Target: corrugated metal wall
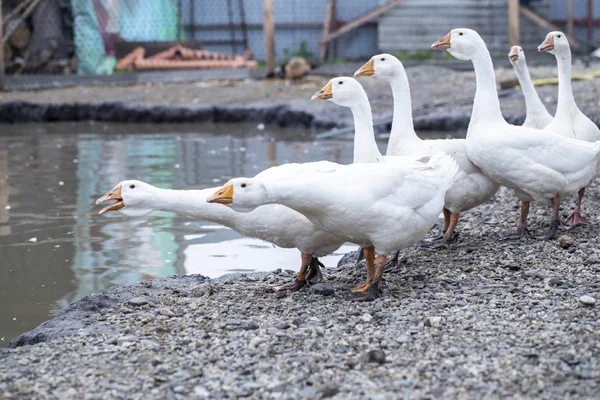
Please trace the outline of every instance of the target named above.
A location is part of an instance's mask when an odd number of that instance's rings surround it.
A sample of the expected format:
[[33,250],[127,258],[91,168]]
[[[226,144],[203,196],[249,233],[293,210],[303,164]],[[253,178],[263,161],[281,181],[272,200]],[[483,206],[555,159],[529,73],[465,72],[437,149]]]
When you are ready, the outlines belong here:
[[[379,19],[379,46],[382,51],[395,52],[416,52],[422,50],[429,50],[432,43],[453,28],[463,27],[477,30],[486,41],[490,50],[493,54],[506,54],[509,48],[508,37],[508,12],[506,2],[502,0],[407,0]],[[521,16],[521,45],[526,49],[535,49],[543,40],[547,32],[543,29],[538,27],[525,18]],[[540,14],[547,16],[550,7],[547,0],[531,3]]]
[[[283,59],[287,53],[294,53],[298,51],[302,43],[306,43],[307,50],[318,57],[319,53],[318,41],[322,34],[322,28],[327,0],[275,0],[274,5],[274,18],[276,26],[276,35],[275,39],[277,59]],[[221,40],[230,38],[227,0],[181,0],[181,20],[187,38],[199,40]],[[367,24],[339,38],[335,44],[336,56],[344,58],[364,57],[372,54],[377,47],[377,26]],[[248,32],[249,48],[254,51],[256,59],[264,60],[263,11],[263,0],[243,0]],[[348,21],[379,5],[379,0],[336,0],[336,15],[338,20]],[[233,20],[236,27],[235,32],[236,39],[241,39],[239,0],[231,0]],[[231,52],[231,45],[212,45],[205,47],[210,50],[221,51],[226,53]],[[195,19],[196,29],[191,29],[188,25]],[[238,46],[237,53],[241,52],[241,46]],[[223,25],[222,28],[214,25]]]

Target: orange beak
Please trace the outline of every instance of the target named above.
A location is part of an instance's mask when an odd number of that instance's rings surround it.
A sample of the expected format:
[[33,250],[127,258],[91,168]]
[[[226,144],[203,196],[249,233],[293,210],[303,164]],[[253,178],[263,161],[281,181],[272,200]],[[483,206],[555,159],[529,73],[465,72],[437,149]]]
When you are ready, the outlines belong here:
[[362,66],[354,73],[354,77],[365,76],[370,76],[374,75],[375,72],[374,67],[374,60],[372,57],[369,61]]
[[323,100],[327,100],[332,98],[332,86],[331,82],[328,82],[324,87],[314,94],[311,98],[311,100],[315,100],[319,99]]
[[517,46],[512,46],[508,56],[511,61],[517,61],[519,57],[519,50]]
[[122,196],[122,187],[120,183],[102,197],[101,197],[96,201],[96,205],[104,202],[110,200],[116,200],[116,202],[112,203],[100,210],[99,215],[103,214],[109,211],[116,211],[125,207]]
[[552,36],[548,36],[540,46],[538,46],[538,51],[549,51],[554,49],[554,37]]
[[447,49],[451,48],[451,45],[450,41],[451,37],[451,33],[450,32],[434,43],[430,46],[434,49]]
[[213,194],[205,200],[209,203],[230,204],[233,202],[233,197],[234,191],[233,184],[227,182],[223,187]]

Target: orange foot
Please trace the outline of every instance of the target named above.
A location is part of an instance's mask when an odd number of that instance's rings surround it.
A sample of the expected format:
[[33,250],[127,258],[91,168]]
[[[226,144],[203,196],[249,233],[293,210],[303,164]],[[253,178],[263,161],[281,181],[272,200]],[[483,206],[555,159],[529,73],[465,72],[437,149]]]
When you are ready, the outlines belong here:
[[371,286],[371,282],[367,282],[362,285],[359,286],[352,289],[350,290],[353,292],[360,292],[364,293],[368,292],[368,291]]

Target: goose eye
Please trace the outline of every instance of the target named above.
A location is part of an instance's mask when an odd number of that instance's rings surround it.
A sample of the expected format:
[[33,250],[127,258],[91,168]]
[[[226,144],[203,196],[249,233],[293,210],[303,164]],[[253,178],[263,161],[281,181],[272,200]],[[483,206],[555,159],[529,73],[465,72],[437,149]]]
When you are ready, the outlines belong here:
[[134,183],[133,185],[132,183],[129,187],[132,189],[136,188],[135,187]]
[[459,32],[459,36],[463,36],[463,32]]
[[339,81],[338,84],[341,85],[343,84],[343,81]]
[[246,186],[246,183],[242,183],[241,186],[242,188],[246,188],[247,184]]
[[384,61],[385,61],[385,58],[383,57],[379,60]]
[[559,35],[556,36],[559,38],[561,38],[563,36],[559,34]]

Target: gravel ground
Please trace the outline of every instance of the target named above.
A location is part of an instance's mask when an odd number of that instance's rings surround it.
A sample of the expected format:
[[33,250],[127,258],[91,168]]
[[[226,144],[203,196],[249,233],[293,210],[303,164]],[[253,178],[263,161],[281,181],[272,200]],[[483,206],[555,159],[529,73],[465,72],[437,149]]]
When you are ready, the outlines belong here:
[[[310,97],[327,82],[328,78],[321,76],[310,76],[298,83],[290,84],[280,80],[218,80],[173,84],[148,84],[126,87],[96,86],[34,91],[3,93],[0,105],[0,120],[10,121],[15,110],[1,111],[12,103],[20,112],[30,104],[70,105],[77,104],[109,104],[108,108],[89,113],[84,112],[85,118],[122,121],[123,115],[119,108],[127,107],[125,114],[132,113],[131,107],[161,107],[181,111],[164,119],[168,121],[193,118],[197,109],[206,112],[205,107],[219,108],[219,114],[208,118],[223,118],[222,114],[228,110],[234,111],[229,119],[234,122],[240,118],[252,119],[255,112],[280,106],[292,112],[274,117],[266,116],[281,125],[292,124],[296,118],[299,124],[309,127],[347,126],[352,124],[351,112],[347,109],[322,101],[310,101]],[[414,110],[421,110],[452,101],[469,100],[467,105],[451,105],[447,107],[435,108],[416,119],[417,129],[452,130],[464,130],[468,124],[475,87],[474,71],[459,71],[437,65],[407,66],[412,92]],[[375,119],[389,118],[392,114],[392,96],[388,85],[372,78],[359,78],[370,97]],[[598,99],[600,95],[600,79],[584,81],[574,81],[573,86],[576,99],[581,109],[599,124]],[[501,99],[503,111],[509,121],[518,123],[524,119],[524,102],[520,91]],[[58,109],[44,115],[44,111],[37,110],[29,117],[44,120],[62,118],[71,119],[81,117],[81,110],[71,111]],[[550,111],[554,112],[557,95],[557,86],[539,86],[540,97],[546,102]],[[548,56],[550,66],[530,67],[533,78],[556,77],[556,66]],[[498,81],[515,78],[512,68],[498,67],[497,72]],[[139,122],[156,122],[156,113],[166,111],[162,109],[157,111],[141,113]],[[597,63],[587,67],[575,64],[574,74],[585,74],[598,69]],[[242,117],[240,108],[249,108],[253,111]]]
[[[10,343],[18,348],[0,349],[0,398],[116,399],[283,398],[391,399],[400,398],[489,398],[600,399],[600,216],[600,188],[598,181],[588,188],[583,211],[589,225],[561,231],[557,240],[541,241],[529,237],[520,241],[499,241],[498,234],[514,230],[519,206],[513,195],[504,189],[491,201],[461,219],[459,240],[448,249],[435,251],[418,245],[406,251],[399,266],[386,274],[382,297],[371,303],[354,303],[348,297],[348,288],[363,281],[364,269],[352,267],[353,253],[341,261],[338,268],[324,270],[325,282],[293,294],[276,293],[272,287],[293,280],[293,271],[228,276],[212,281],[200,276],[177,276],[114,288],[71,304],[59,316]],[[545,229],[550,212],[546,207],[533,206],[530,223],[535,234]],[[565,218],[573,204],[565,200],[561,214]]]

